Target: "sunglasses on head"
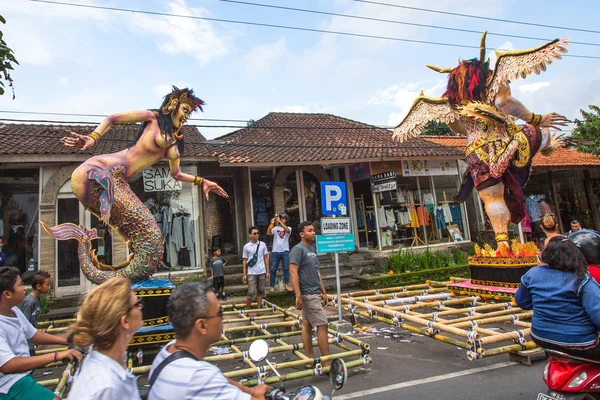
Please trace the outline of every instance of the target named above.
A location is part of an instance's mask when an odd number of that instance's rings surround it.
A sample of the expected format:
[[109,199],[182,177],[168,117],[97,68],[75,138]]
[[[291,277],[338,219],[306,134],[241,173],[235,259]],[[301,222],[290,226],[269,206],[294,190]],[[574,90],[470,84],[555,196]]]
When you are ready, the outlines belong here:
[[209,319],[215,317],[223,317],[224,313],[224,309],[223,306],[220,306],[218,313],[210,316],[207,316],[200,319]]
[[143,299],[138,296],[137,298],[137,302],[133,305],[128,308],[127,312],[131,311],[133,308],[137,308],[143,311],[144,307]]

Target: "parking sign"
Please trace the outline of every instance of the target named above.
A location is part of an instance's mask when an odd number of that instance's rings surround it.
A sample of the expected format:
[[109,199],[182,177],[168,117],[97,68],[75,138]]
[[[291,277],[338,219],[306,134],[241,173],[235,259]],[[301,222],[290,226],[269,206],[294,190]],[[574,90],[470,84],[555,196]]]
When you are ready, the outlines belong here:
[[347,203],[346,186],[345,182],[321,182],[321,193],[322,215],[347,215]]

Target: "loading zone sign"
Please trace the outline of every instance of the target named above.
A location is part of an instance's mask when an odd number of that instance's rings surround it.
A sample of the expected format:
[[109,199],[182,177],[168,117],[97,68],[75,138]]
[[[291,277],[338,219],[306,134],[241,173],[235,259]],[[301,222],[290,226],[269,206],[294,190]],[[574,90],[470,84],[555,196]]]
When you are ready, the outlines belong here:
[[322,235],[351,233],[351,229],[350,218],[343,217],[341,218],[331,218],[323,217],[320,221],[320,227]]

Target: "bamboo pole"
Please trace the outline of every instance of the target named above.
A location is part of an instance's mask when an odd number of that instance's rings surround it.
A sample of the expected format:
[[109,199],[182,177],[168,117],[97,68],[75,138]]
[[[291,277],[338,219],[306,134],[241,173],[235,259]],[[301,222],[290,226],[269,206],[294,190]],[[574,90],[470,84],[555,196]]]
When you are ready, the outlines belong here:
[[[294,372],[282,375],[281,380],[276,376],[269,377],[264,379],[264,383],[270,385],[276,384],[282,381],[287,381],[309,377],[314,375],[314,369],[307,369],[306,371],[302,371]],[[365,359],[354,360],[345,362],[347,368],[353,368],[361,366],[365,364],[373,361],[369,356],[366,356]],[[252,379],[241,383],[246,386],[255,386],[259,383],[257,379]],[[322,368],[322,374],[326,374],[329,373],[330,367],[328,366]]]
[[530,335],[531,328],[527,328],[520,331],[514,331],[503,333],[497,335],[484,337],[480,339],[481,345],[485,345],[490,344],[501,342],[506,340],[519,339],[521,335],[525,336]]
[[266,320],[267,320],[284,317],[281,315],[266,315],[268,316],[247,317],[235,318],[229,319],[225,319],[223,320],[223,324],[239,323],[255,321]]
[[512,345],[504,346],[491,349],[487,350],[483,357],[489,357],[497,355],[506,353],[532,349],[538,347],[538,345],[532,341],[528,341],[525,345],[516,344]]
[[[403,323],[399,324],[402,328],[418,334],[425,336],[429,336],[435,339],[464,349],[469,350],[469,346],[464,342],[459,341],[455,339],[439,334],[435,334],[432,336],[427,333],[426,329],[417,327]],[[373,315],[372,319],[379,321],[387,323],[391,325],[397,325],[393,320],[375,315]],[[351,312],[369,318],[371,318],[367,312],[363,311],[359,311],[355,309]],[[348,306],[344,306],[344,310],[348,310]]]
[[[347,352],[342,352],[328,355],[313,359],[308,359],[315,365],[317,361],[324,362],[331,361],[337,358],[341,358],[357,356],[362,356],[362,350],[354,350]],[[232,371],[223,373],[224,376],[231,379],[256,374],[258,370],[255,368],[248,368],[244,369]],[[274,365],[278,371],[288,368],[302,367],[307,364],[307,360],[304,359],[300,360],[274,364]],[[261,367],[261,370],[267,371],[272,370],[270,366],[266,365]]]
[[[395,292],[383,294],[379,294],[368,296],[362,296],[362,301],[369,302],[373,302],[379,300],[383,300],[409,297],[426,295],[427,294],[448,293],[448,297],[451,297],[446,288],[429,288],[429,287],[425,289],[414,290],[399,292]],[[327,295],[332,299],[337,296],[331,295]],[[357,296],[359,299],[361,296]]]
[[48,387],[57,385],[60,381],[59,377],[54,379],[53,379],[38,381],[37,383],[44,387]]
[[386,288],[378,289],[366,290],[348,293],[342,294],[342,297],[358,297],[389,293],[398,292],[404,292],[409,290],[426,289],[432,288],[427,284],[416,284],[412,285],[397,287]]
[[248,343],[252,342],[256,340],[262,339],[266,340],[275,339],[282,337],[300,336],[302,332],[298,330],[299,331],[285,332],[274,334],[263,335],[241,338],[223,340],[213,343],[212,346],[220,346],[239,343]]
[[[213,362],[224,361],[229,360],[233,360],[243,358],[243,354],[237,353],[226,354],[213,356],[204,357],[202,361]],[[301,343],[299,344],[295,344],[276,347],[269,347],[269,354],[290,351],[301,349],[304,349],[304,345]],[[329,344],[335,343],[335,338],[329,338],[328,341]],[[318,346],[318,342],[313,340],[312,345],[313,347]]]
[[42,321],[38,322],[37,327],[39,328],[46,327],[51,325],[55,325],[70,324],[75,322],[77,318],[70,318],[68,319],[62,319],[54,320]]
[[418,304],[405,305],[397,307],[385,307],[391,310],[404,310],[407,305],[410,310],[418,309],[423,308],[427,308],[444,307],[444,305],[472,304],[474,304],[475,301],[473,297],[466,297],[464,298],[456,299],[434,302],[427,303],[421,302],[416,303]]
[[[301,359],[305,360],[310,359],[300,351],[295,349],[292,353]],[[253,322],[249,322],[254,326],[259,327],[261,331],[267,334],[271,334],[267,329],[266,327],[260,326],[254,322],[252,321]],[[285,346],[289,345],[287,343],[280,339],[273,339],[275,342],[281,345]],[[296,321],[289,321],[292,322],[297,326],[301,325],[299,320],[294,320]]]
[[369,308],[373,311],[392,317],[396,317],[404,319],[417,324],[426,326],[430,328],[436,329],[467,338],[472,337],[477,341],[481,336],[477,333],[473,334],[461,329],[443,324],[427,320],[411,315],[398,311],[393,311],[388,309],[349,299],[342,298],[341,300],[347,304],[356,305],[365,309],[369,310]]
[[[501,303],[499,304],[491,304],[487,305],[464,308],[457,308],[447,307],[444,305],[441,307],[442,311],[436,312],[438,316],[450,315],[454,315],[466,313],[472,313],[473,315],[464,318],[469,318],[470,319],[464,319],[465,321],[470,320],[472,316],[473,316],[480,311],[495,310],[502,309],[502,313],[509,309],[514,313],[522,310],[519,308],[513,308],[507,307],[507,303]],[[421,318],[431,318],[435,313],[429,313],[427,314],[421,314]],[[452,322],[456,322],[460,319],[453,319]],[[493,313],[485,313],[485,315],[490,315]],[[462,320],[463,318],[459,318]],[[497,314],[502,315],[504,314]]]
[[62,398],[63,395],[66,389],[67,384],[68,382],[68,378],[72,376],[72,374],[74,371],[74,363],[70,362],[65,369],[61,377],[54,393],[57,397]]
[[[513,321],[517,319],[530,319],[533,315],[533,311],[526,311],[520,313],[502,316],[486,318],[481,318],[474,320],[479,325],[484,325],[494,323],[502,322]],[[451,323],[452,326],[459,328],[463,328],[472,326],[471,321],[466,321],[462,322],[456,323]]]
[[65,332],[67,331],[68,327],[61,327],[57,328],[49,328],[42,331],[51,334],[53,334]]
[[225,333],[232,333],[248,331],[263,330],[271,328],[288,327],[297,326],[299,325],[298,321],[286,321],[282,322],[278,322],[270,324],[265,324],[257,325],[259,324],[245,326],[233,327],[225,329]]
[[53,348],[41,350],[36,350],[36,355],[42,355],[51,353],[64,351],[68,350],[68,347],[61,347],[57,348]]

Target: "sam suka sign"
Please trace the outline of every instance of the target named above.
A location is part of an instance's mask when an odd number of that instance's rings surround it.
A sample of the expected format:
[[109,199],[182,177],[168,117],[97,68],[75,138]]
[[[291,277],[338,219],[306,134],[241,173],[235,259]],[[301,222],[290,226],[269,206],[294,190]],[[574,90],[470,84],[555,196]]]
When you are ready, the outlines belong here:
[[323,217],[320,221],[321,234],[325,235],[334,234],[350,233],[351,229],[350,218],[329,218]]
[[144,191],[147,192],[170,191],[178,191],[182,190],[182,183],[174,179],[171,175],[168,167],[151,167],[153,168],[148,168],[143,171],[143,177]]

